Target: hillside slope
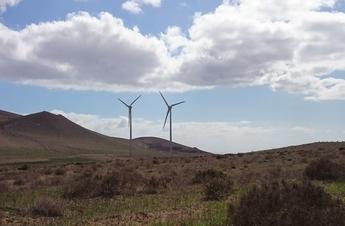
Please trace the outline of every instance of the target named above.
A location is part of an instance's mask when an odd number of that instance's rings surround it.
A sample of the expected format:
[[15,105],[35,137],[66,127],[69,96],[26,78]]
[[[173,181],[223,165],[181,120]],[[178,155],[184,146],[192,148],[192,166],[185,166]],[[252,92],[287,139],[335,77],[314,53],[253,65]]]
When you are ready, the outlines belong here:
[[[140,143],[144,144],[148,148],[152,150],[157,150],[165,152],[169,152],[170,150],[170,142],[167,140],[161,138],[153,137],[141,137],[134,139],[135,144],[136,143]],[[177,153],[192,154],[206,155],[211,154],[194,147],[190,147],[180,144],[173,142],[173,153]]]
[[[22,116],[2,111],[2,115],[4,120],[0,121],[0,155],[7,157],[13,156],[64,157],[73,155],[88,154],[112,154],[126,156],[128,155],[128,139],[109,137],[84,128],[78,125],[61,115],[57,115],[47,112],[43,112]],[[133,155],[148,156],[153,156],[170,155],[172,153],[165,151],[169,149],[169,142],[159,138],[139,138],[134,141],[133,150]],[[199,155],[204,153],[199,150],[175,143],[173,155]]]
[[0,150],[33,151],[40,153],[44,152],[49,153],[75,154],[78,153],[95,153],[100,152],[105,153],[120,152],[125,152],[127,146],[127,142],[125,139],[113,138],[102,135],[86,129],[72,122],[60,115],[55,115],[48,112],[42,112],[12,119],[0,123]]
[[3,122],[13,119],[20,117],[22,116],[14,113],[13,113],[5,111],[0,110],[0,123]]

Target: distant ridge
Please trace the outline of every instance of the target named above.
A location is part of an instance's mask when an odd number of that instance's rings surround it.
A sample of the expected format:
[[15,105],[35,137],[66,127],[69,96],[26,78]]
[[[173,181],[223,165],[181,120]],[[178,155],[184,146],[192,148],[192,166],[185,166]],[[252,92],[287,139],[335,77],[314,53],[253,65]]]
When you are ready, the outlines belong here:
[[0,111],[0,123],[3,122],[13,119],[20,117],[21,117],[21,115],[5,111],[1,110]]
[[[142,143],[146,145],[149,149],[157,150],[170,153],[169,152],[170,146],[170,142],[167,140],[161,138],[153,137],[142,137],[134,139],[135,144],[136,143]],[[195,147],[190,147],[180,144],[173,142],[173,153],[177,153],[194,154],[206,155],[210,154],[210,153],[203,151]]]
[[[69,120],[61,115],[56,115],[45,111],[24,116],[19,115],[8,112],[2,111],[0,115],[3,119],[0,123],[0,156],[7,155],[21,155],[25,153],[25,155],[51,155],[64,157],[69,155],[88,154],[105,154],[128,155],[128,139],[116,138],[103,135],[87,129]],[[161,155],[170,155],[171,153],[165,151],[169,141],[158,138],[139,138],[135,140],[133,154],[136,155],[146,155],[150,156]],[[192,148],[179,144],[175,144],[173,155],[198,155],[206,153],[195,148]]]

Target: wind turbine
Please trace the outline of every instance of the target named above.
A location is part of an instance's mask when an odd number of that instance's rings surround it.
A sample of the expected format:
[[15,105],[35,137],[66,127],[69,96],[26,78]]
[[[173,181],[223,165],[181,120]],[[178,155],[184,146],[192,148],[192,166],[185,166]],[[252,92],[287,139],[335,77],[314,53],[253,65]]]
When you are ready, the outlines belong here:
[[129,154],[131,157],[132,151],[132,109],[133,105],[141,96],[140,94],[135,100],[130,103],[132,104],[128,104],[124,102],[124,101],[119,98],[117,99],[122,103],[128,108],[128,119],[130,131],[130,135],[129,150]]
[[163,127],[164,129],[167,122],[168,117],[170,114],[170,153],[172,153],[172,111],[173,107],[174,107],[183,103],[185,103],[185,101],[183,101],[170,105],[169,105],[167,101],[161,92],[159,92],[165,103],[168,109],[167,108],[167,112],[164,123]]

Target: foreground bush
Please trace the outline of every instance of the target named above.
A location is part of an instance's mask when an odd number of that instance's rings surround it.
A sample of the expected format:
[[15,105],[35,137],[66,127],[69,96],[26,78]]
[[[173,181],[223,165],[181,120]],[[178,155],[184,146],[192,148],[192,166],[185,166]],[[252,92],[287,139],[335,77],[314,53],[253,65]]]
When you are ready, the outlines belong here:
[[10,189],[7,183],[3,182],[0,182],[0,193],[5,192],[6,192],[10,191]]
[[63,211],[62,208],[61,203],[53,199],[47,198],[40,198],[34,202],[32,206],[29,207],[29,211],[32,216],[51,217],[58,217],[63,215]]
[[207,183],[204,186],[205,199],[208,200],[221,200],[226,198],[227,197],[228,197],[232,190],[232,183],[229,178],[214,178],[216,179],[212,179]]
[[84,198],[91,197],[94,193],[95,190],[97,186],[97,183],[93,180],[90,178],[80,177],[69,183],[64,188],[63,193],[63,197],[66,198],[72,199],[73,198]]
[[264,186],[252,188],[248,193],[241,197],[238,206],[231,206],[229,210],[231,222],[230,225],[237,226],[273,226],[277,225],[282,226],[341,226],[345,226],[345,211],[343,203],[339,200],[335,200],[327,193],[320,188],[315,186],[310,183],[296,184],[288,184],[283,182]]
[[345,168],[339,164],[331,161],[328,159],[323,158],[312,162],[306,167],[305,171],[305,175],[308,179],[315,180],[337,180],[344,179],[344,172]]
[[148,180],[146,180],[144,188],[144,193],[149,194],[157,194],[160,190],[164,190],[168,188],[169,187],[169,183],[173,180],[169,177],[157,177],[153,176]]
[[194,177],[192,182],[194,183],[192,184],[203,184],[207,183],[211,180],[218,178],[218,179],[222,179],[226,178],[226,176],[222,171],[211,169],[207,169],[209,170],[199,171],[197,172]]
[[143,184],[143,178],[141,175],[134,172],[109,172],[104,175],[91,175],[87,176],[83,175],[72,182],[64,188],[63,197],[66,198],[82,198],[105,197],[112,197],[118,195],[132,195],[136,193],[141,184]]

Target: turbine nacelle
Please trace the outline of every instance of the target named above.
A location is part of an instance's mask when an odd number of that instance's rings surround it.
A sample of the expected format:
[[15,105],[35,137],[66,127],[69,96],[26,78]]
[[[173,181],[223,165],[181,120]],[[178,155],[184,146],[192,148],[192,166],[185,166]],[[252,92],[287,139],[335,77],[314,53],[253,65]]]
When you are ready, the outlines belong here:
[[118,99],[119,101],[127,107],[129,111],[128,114],[128,122],[129,126],[131,125],[132,117],[131,113],[132,111],[133,105],[141,96],[140,94],[135,100],[130,103],[132,104],[128,104],[119,98]]
[[[185,103],[185,101],[183,101],[170,105],[168,103],[164,96],[161,92],[159,92],[165,103],[168,109],[167,112],[164,123],[163,128],[165,128],[169,114],[170,116],[173,108],[174,107],[181,104]],[[170,126],[171,128],[171,123]]]
[[132,104],[128,104],[124,102],[124,101],[119,98],[117,99],[122,103],[127,107],[131,109],[133,105],[141,96],[140,94],[135,100],[130,103]]

